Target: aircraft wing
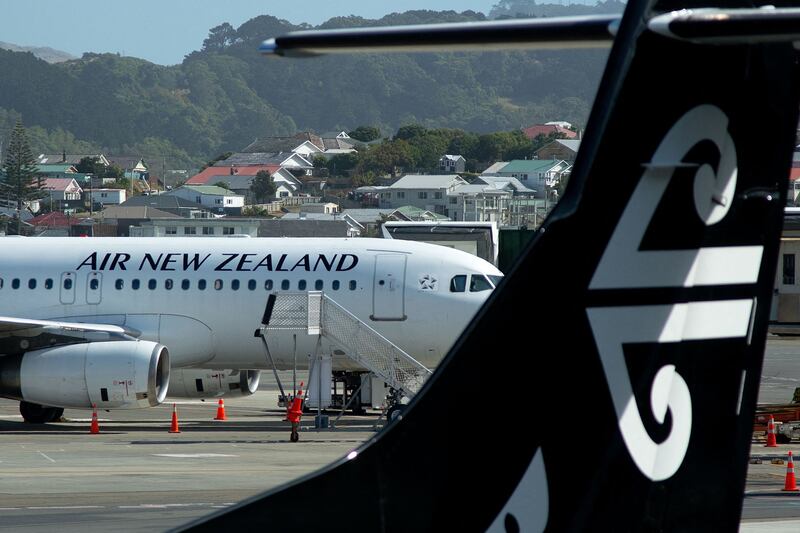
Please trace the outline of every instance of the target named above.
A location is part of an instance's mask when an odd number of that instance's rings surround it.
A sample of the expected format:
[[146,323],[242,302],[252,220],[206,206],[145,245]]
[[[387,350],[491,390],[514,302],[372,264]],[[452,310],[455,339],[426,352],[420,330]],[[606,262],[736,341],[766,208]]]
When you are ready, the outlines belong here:
[[32,336],[46,331],[50,333],[60,334],[81,333],[104,333],[123,336],[138,337],[141,333],[132,329],[114,325],[44,320],[0,316],[0,337],[17,336]]

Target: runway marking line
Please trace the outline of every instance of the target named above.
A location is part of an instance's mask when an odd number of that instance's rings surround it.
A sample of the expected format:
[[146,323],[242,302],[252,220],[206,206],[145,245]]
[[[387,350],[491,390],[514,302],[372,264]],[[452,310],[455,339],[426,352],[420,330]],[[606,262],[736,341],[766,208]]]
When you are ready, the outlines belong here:
[[52,462],[53,463],[57,462],[56,461],[47,455],[40,451],[36,452],[38,453],[48,460]]

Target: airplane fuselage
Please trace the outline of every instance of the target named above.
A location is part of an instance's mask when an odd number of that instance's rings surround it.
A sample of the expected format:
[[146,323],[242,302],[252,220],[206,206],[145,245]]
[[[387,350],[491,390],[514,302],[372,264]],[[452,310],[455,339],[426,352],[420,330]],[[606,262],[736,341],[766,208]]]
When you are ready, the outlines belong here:
[[[457,250],[421,243],[383,239],[109,238],[8,238],[0,240],[0,316],[115,324],[141,333],[140,339],[160,342],[170,349],[172,367],[269,369],[262,342],[252,334],[260,324],[268,294],[320,290],[426,366],[436,366],[491,290],[451,291],[451,280],[456,276],[500,276],[500,272],[487,262]],[[302,330],[268,332],[271,351],[279,368],[305,367],[318,339]],[[347,357],[334,356],[334,368],[358,369]],[[331,354],[336,347],[324,341],[319,349]]]

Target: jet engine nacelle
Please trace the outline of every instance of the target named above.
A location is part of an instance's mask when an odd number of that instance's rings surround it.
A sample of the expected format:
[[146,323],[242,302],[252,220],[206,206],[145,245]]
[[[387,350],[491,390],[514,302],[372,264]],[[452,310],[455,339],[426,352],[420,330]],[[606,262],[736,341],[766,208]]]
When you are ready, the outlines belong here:
[[60,346],[32,351],[19,355],[0,357],[0,396],[7,397],[44,405],[74,408],[90,408],[93,404],[102,409],[123,409],[156,406],[165,399],[169,384],[170,372],[169,353],[166,347],[153,341],[126,341],[96,342]]
[[169,396],[173,398],[204,398],[239,397],[251,395],[257,391],[260,379],[260,370],[220,370],[198,369],[173,369],[170,380]]

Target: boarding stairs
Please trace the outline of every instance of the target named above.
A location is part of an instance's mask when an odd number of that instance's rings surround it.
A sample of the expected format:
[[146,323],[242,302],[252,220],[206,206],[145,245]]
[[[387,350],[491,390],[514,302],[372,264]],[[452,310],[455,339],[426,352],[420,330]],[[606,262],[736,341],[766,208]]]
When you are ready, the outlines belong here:
[[388,386],[410,398],[420,389],[427,378],[431,375],[431,371],[412,357],[321,291],[311,291],[299,293],[277,293],[269,320],[262,327],[264,332],[287,330],[304,330],[310,335],[320,335],[340,346],[347,356],[386,382]]

